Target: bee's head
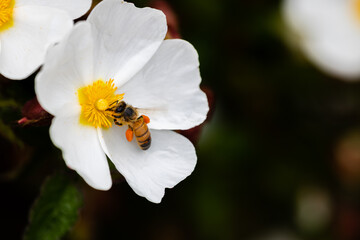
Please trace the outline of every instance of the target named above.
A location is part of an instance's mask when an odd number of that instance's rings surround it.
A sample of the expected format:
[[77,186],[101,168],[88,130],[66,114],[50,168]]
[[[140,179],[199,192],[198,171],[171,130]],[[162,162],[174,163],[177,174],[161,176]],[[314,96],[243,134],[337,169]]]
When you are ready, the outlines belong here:
[[115,113],[120,113],[124,112],[124,111],[126,107],[126,103],[123,101],[122,101],[116,106]]

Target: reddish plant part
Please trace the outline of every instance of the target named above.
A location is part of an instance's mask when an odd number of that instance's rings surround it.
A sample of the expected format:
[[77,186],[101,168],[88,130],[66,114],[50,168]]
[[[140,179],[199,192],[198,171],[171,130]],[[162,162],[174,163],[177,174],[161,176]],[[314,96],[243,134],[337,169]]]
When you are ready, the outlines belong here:
[[179,28],[178,19],[176,14],[172,7],[165,1],[163,0],[153,0],[155,1],[151,1],[149,5],[154,8],[161,10],[166,16],[167,20],[168,30],[166,37],[166,39],[182,38],[179,32]]
[[41,105],[39,103],[36,97],[26,102],[22,109],[22,116],[24,117],[17,121],[19,125],[24,126],[30,125],[33,126],[44,126],[49,125],[53,116],[43,109]]

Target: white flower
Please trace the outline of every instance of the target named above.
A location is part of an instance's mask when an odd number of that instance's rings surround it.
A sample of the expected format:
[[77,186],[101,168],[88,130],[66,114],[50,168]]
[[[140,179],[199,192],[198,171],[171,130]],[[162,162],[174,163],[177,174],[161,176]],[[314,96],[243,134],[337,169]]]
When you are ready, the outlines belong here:
[[[116,0],[104,0],[95,7],[87,21],[76,24],[70,35],[63,41],[49,49],[43,68],[36,78],[36,91],[40,104],[48,111],[55,116],[50,129],[52,142],[62,150],[64,159],[67,165],[78,172],[88,184],[97,189],[106,190],[110,188],[112,183],[106,156],[107,155],[135,192],[153,202],[160,202],[164,194],[165,188],[171,188],[191,174],[196,164],[196,155],[194,147],[189,140],[170,130],[177,129],[188,129],[204,122],[208,109],[207,96],[198,88],[201,81],[197,52],[188,42],[181,40],[163,40],[167,31],[165,16],[162,12],[149,8],[138,9],[132,4]],[[113,122],[106,109],[113,101],[123,99],[128,104],[140,109],[147,109],[146,114],[150,119],[149,127],[152,139],[151,147],[145,151],[140,149],[135,141],[128,142],[125,137],[126,126],[109,125]]]
[[8,78],[19,80],[27,77],[31,74],[43,63],[48,46],[57,42],[69,32],[73,26],[73,19],[77,18],[84,14],[91,6],[91,0],[0,0],[0,73]]
[[285,0],[283,7],[284,18],[288,24],[298,37],[299,44],[304,53],[319,67],[323,70],[338,77],[350,80],[360,77],[360,0]]

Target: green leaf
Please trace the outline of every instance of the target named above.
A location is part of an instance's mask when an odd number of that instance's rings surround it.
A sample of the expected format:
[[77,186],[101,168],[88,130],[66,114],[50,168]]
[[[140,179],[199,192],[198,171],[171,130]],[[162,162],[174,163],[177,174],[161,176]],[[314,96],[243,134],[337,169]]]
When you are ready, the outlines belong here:
[[0,108],[16,108],[21,109],[20,105],[14,100],[12,99],[1,99],[0,102]]
[[43,186],[41,192],[30,213],[30,222],[24,236],[24,240],[53,240],[60,239],[76,222],[78,215],[78,211],[82,204],[82,196],[76,187],[66,176],[58,174],[46,180]]

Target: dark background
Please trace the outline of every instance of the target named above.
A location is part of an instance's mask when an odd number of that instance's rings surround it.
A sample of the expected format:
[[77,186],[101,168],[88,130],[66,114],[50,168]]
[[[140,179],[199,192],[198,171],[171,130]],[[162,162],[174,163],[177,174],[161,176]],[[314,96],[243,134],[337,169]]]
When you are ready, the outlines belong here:
[[[168,0],[177,14],[182,38],[192,43],[199,52],[203,85],[213,90],[215,98],[214,115],[204,127],[197,147],[198,163],[194,173],[174,188],[167,191],[161,204],[154,204],[136,195],[120,177],[114,175],[115,183],[110,192],[95,191],[78,179],[84,196],[84,207],[80,210],[78,223],[64,239],[75,240],[124,239],[186,240],[197,239],[246,239],[283,240],[360,239],[359,185],[360,173],[360,84],[346,82],[328,76],[314,67],[295,50],[290,48],[284,39],[286,29],[281,19],[280,9],[281,1],[257,0]],[[5,239],[20,239],[27,224],[29,210],[39,193],[40,186],[47,176],[60,169],[70,175],[77,175],[65,167],[60,151],[53,146],[48,134],[48,126],[36,127],[19,127],[15,121],[21,118],[21,108],[26,101],[34,97],[34,75],[23,81],[0,80],[0,160],[0,230]],[[147,6],[149,1],[132,1],[138,6]]]

